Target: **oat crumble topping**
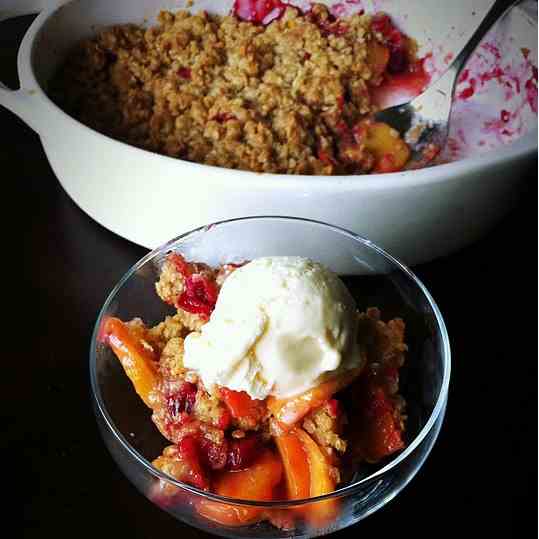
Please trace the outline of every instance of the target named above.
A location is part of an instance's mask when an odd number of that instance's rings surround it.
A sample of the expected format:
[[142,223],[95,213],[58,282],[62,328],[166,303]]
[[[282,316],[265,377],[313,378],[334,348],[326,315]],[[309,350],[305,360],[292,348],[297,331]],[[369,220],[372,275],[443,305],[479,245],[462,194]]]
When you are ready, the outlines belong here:
[[[64,109],[85,124],[112,137],[149,150],[170,156],[210,165],[261,172],[300,174],[361,174],[376,169],[376,156],[356,126],[375,109],[369,91],[383,80],[368,57],[375,42],[382,43],[385,36],[371,28],[373,16],[358,14],[334,21],[324,5],[316,5],[306,15],[290,7],[276,20],[265,26],[242,21],[234,16],[217,16],[202,12],[193,15],[185,11],[160,13],[157,25],[147,29],[130,24],[113,27],[82,43],[72,53],[51,84],[51,96]],[[396,170],[400,164],[383,162],[384,171]]]

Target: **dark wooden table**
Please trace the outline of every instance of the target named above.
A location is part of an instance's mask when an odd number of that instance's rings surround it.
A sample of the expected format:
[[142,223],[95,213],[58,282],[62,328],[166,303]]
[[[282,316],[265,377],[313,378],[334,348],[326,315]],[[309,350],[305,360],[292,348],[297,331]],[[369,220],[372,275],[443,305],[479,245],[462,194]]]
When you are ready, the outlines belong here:
[[[124,537],[128,538],[195,537],[205,535],[177,522],[143,498],[116,467],[100,439],[91,407],[88,372],[88,352],[91,329],[101,304],[117,280],[146,251],[107,231],[88,217],[65,194],[51,170],[36,135],[11,113],[0,109],[0,172],[7,194],[4,198],[4,237],[15,237],[16,251],[3,261],[10,317],[3,339],[15,345],[15,355],[3,355],[2,384],[3,405],[8,411],[2,436],[4,493],[12,497],[12,486],[20,492],[24,507],[22,526],[25,537]],[[361,532],[366,537],[389,537],[396,533],[429,539],[445,531],[453,535],[511,537],[536,518],[528,519],[536,510],[537,402],[536,205],[537,163],[529,169],[526,195],[512,213],[482,241],[448,258],[414,268],[436,299],[446,320],[453,349],[453,372],[447,417],[439,439],[429,459],[412,483],[390,504],[360,524],[333,536],[345,538]],[[0,26],[0,72],[2,80],[16,87],[15,58],[17,46],[31,18],[20,18]],[[531,502],[531,512],[523,510]]]

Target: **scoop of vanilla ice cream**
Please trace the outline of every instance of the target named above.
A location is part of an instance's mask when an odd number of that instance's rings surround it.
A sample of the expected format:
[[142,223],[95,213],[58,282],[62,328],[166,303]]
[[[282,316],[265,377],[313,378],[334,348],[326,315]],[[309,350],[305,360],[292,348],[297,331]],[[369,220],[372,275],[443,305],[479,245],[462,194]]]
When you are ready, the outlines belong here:
[[356,305],[350,293],[338,277],[320,264],[301,257],[266,257],[256,259],[234,271],[225,281],[220,291],[215,308],[208,322],[197,332],[190,333],[185,339],[184,366],[197,372],[208,390],[215,384],[239,391],[246,391],[252,398],[263,399],[270,395],[280,398],[292,396],[316,386],[327,373],[358,367],[361,360],[356,338],[357,328]]

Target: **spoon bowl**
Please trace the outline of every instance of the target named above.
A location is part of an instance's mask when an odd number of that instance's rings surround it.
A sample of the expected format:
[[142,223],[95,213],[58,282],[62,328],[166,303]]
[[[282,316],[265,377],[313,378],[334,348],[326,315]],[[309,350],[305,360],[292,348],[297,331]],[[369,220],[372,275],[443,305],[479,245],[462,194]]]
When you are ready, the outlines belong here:
[[512,2],[508,5],[505,0],[496,0],[481,22],[477,29],[444,74],[437,81],[421,94],[406,103],[389,107],[378,112],[374,116],[376,121],[384,122],[396,130],[404,138],[411,150],[411,158],[405,167],[409,170],[422,168],[431,163],[446,143],[449,131],[449,123],[451,110],[456,84],[460,73],[468,60],[482,40],[492,27],[512,9],[517,2]]

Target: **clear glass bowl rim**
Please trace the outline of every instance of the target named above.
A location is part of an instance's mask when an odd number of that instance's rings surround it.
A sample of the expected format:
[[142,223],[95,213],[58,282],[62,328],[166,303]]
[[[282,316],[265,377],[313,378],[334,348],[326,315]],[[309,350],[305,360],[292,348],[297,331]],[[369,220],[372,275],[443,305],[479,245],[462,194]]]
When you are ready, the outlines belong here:
[[[351,495],[366,483],[389,472],[412,453],[416,449],[431,430],[439,416],[443,412],[448,392],[451,367],[451,353],[448,333],[441,313],[434,300],[424,285],[408,267],[371,241],[344,228],[321,221],[305,218],[275,215],[262,215],[228,219],[201,226],[184,233],[168,241],[149,252],[132,266],[117,283],[108,296],[99,312],[91,337],[89,361],[91,389],[96,411],[100,413],[108,428],[121,446],[144,468],[157,478],[189,492],[214,501],[231,504],[249,506],[279,508],[286,508]],[[96,348],[100,326],[104,315],[117,293],[133,274],[155,256],[169,248],[178,241],[198,232],[208,231],[214,227],[236,222],[255,220],[266,220],[295,221],[309,223],[331,229],[335,232],[348,237],[375,251],[398,269],[410,277],[427,300],[435,315],[438,331],[442,338],[442,358],[444,370],[441,387],[435,406],[429,418],[419,433],[405,449],[379,470],[369,476],[324,495],[304,499],[276,501],[258,501],[227,497],[206,491],[174,479],[157,469],[144,457],[135,450],[116,427],[105,406],[98,386],[96,372]]]

